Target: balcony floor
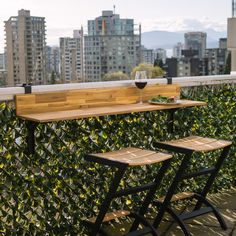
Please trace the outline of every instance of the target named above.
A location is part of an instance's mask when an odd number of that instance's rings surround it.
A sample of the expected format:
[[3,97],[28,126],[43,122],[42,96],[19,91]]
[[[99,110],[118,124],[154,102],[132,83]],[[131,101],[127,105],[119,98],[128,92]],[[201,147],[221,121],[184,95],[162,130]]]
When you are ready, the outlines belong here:
[[[236,188],[228,190],[212,195],[208,196],[212,203],[219,209],[225,220],[228,227],[226,231],[222,230],[213,214],[208,214],[204,216],[201,216],[195,219],[186,221],[187,226],[189,230],[193,236],[200,236],[198,235],[207,236],[236,236]],[[160,236],[183,236],[181,229],[173,223],[170,219],[166,218],[161,225],[158,231],[160,234]],[[126,231],[124,225],[120,226],[119,224],[115,224],[110,228],[109,226],[109,231],[112,236],[117,236],[122,234],[119,233],[121,228],[121,231]]]

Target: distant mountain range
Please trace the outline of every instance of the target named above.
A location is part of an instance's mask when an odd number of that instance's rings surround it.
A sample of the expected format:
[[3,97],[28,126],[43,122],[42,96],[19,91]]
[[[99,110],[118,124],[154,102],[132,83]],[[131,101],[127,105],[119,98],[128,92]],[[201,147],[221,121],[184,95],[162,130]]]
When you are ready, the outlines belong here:
[[[169,31],[148,31],[150,32],[146,32],[142,33],[142,45],[149,49],[154,49],[159,48],[170,49],[174,48],[172,47],[178,43],[176,42],[180,42],[184,43],[184,33],[188,32],[187,31],[167,32]],[[207,48],[214,48],[218,47],[218,44],[219,38],[223,38],[227,37],[227,32],[223,31],[216,31],[212,29],[202,31],[207,33]]]

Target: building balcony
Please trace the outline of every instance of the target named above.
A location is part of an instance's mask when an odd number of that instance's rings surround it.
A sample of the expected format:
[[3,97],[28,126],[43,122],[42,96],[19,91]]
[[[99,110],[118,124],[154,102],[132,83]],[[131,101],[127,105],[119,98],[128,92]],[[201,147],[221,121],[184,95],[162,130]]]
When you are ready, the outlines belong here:
[[[38,124],[35,131],[36,148],[35,153],[30,155],[26,153],[27,146],[26,139],[27,133],[26,122],[16,117],[14,98],[15,94],[25,94],[24,87],[0,88],[0,119],[1,129],[0,136],[1,140],[0,149],[0,180],[0,232],[4,235],[87,235],[86,230],[82,222],[84,218],[92,217],[96,214],[100,203],[108,189],[110,180],[113,172],[108,168],[86,162],[83,157],[88,153],[104,152],[130,146],[153,149],[153,142],[161,140],[167,140],[186,136],[190,134],[229,140],[233,142],[232,148],[211,190],[210,197],[222,211],[228,225],[228,230],[224,231],[219,227],[215,219],[210,215],[187,223],[192,235],[234,235],[236,222],[236,134],[236,75],[220,75],[216,76],[205,76],[185,78],[173,78],[172,82],[181,85],[181,97],[183,98],[207,102],[207,106],[182,109],[178,110],[175,114],[173,134],[169,132],[167,127],[168,111],[145,112],[105,116],[66,121],[61,121]],[[32,93],[44,93],[68,90],[91,88],[124,87],[134,86],[134,80],[121,81],[32,86]],[[167,217],[158,231],[167,235],[184,235]],[[144,196],[140,194],[113,204],[111,208],[121,207],[130,209]],[[118,236],[130,222],[124,220],[107,226],[113,236]],[[191,190],[198,191],[201,187],[201,178],[191,183],[186,183],[182,186],[183,190]],[[145,167],[131,171],[127,177],[130,187],[141,181],[132,177],[135,172],[143,173]],[[166,189],[166,185],[173,174],[174,168],[170,168],[167,179],[158,191],[157,196],[162,196]],[[168,79],[149,79],[147,84],[166,84]],[[206,159],[202,159],[200,164],[209,164]],[[147,182],[153,177],[148,174],[145,178]],[[172,167],[176,166],[179,162],[175,161]],[[151,217],[156,212],[149,212]],[[150,168],[151,173],[156,167]]]

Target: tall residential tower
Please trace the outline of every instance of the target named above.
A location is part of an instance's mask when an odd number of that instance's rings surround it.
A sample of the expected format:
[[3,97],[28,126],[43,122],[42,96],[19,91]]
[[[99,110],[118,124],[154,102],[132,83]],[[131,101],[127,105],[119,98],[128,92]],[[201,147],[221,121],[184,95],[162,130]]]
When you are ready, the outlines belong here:
[[8,21],[5,21],[6,40],[7,58],[7,72],[8,76],[7,83],[8,86],[14,86],[18,84],[28,83],[37,84],[45,84],[45,50],[46,46],[45,31],[45,17],[40,17],[30,16],[30,11],[22,9],[18,11],[18,16],[14,16],[10,17]]
[[198,50],[198,58],[202,59],[203,58],[205,57],[206,43],[206,37],[207,37],[206,33],[202,32],[187,32],[189,33],[185,33],[185,49],[190,50]]
[[74,30],[73,34],[73,38],[68,37],[60,38],[60,54],[61,72],[62,83],[80,82],[84,82],[84,77],[83,48],[83,28],[80,29],[82,30]]
[[116,72],[120,71],[128,75],[129,75],[133,68],[140,63],[141,59],[141,26],[137,31],[139,32],[135,33],[134,20],[132,19],[121,19],[119,15],[112,12],[114,11],[103,11],[101,16],[98,17],[93,20],[88,20],[88,34],[84,38],[84,52],[85,74],[85,81],[99,81],[103,80],[104,75],[108,73]]

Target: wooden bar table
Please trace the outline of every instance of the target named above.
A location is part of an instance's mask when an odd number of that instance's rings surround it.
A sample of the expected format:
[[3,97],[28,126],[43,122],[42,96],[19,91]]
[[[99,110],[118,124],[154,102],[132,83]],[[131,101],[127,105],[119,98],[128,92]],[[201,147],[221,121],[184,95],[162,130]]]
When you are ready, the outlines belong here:
[[142,104],[136,103],[139,99],[138,91],[135,87],[127,88],[122,88],[92,89],[60,92],[60,93],[31,94],[17,95],[16,98],[16,111],[18,117],[26,121],[28,132],[27,142],[28,146],[28,153],[33,154],[35,151],[35,141],[34,132],[37,124],[42,123],[54,122],[64,120],[71,120],[96,117],[110,115],[127,114],[131,113],[153,111],[168,110],[173,112],[181,108],[207,105],[206,102],[185,100],[178,100],[178,103],[169,105],[171,104],[154,105],[149,103],[148,101],[151,97],[159,95],[171,97],[172,96],[179,96],[180,92],[180,89],[178,85],[156,85],[154,86],[148,86],[144,90],[143,98],[145,102]]

